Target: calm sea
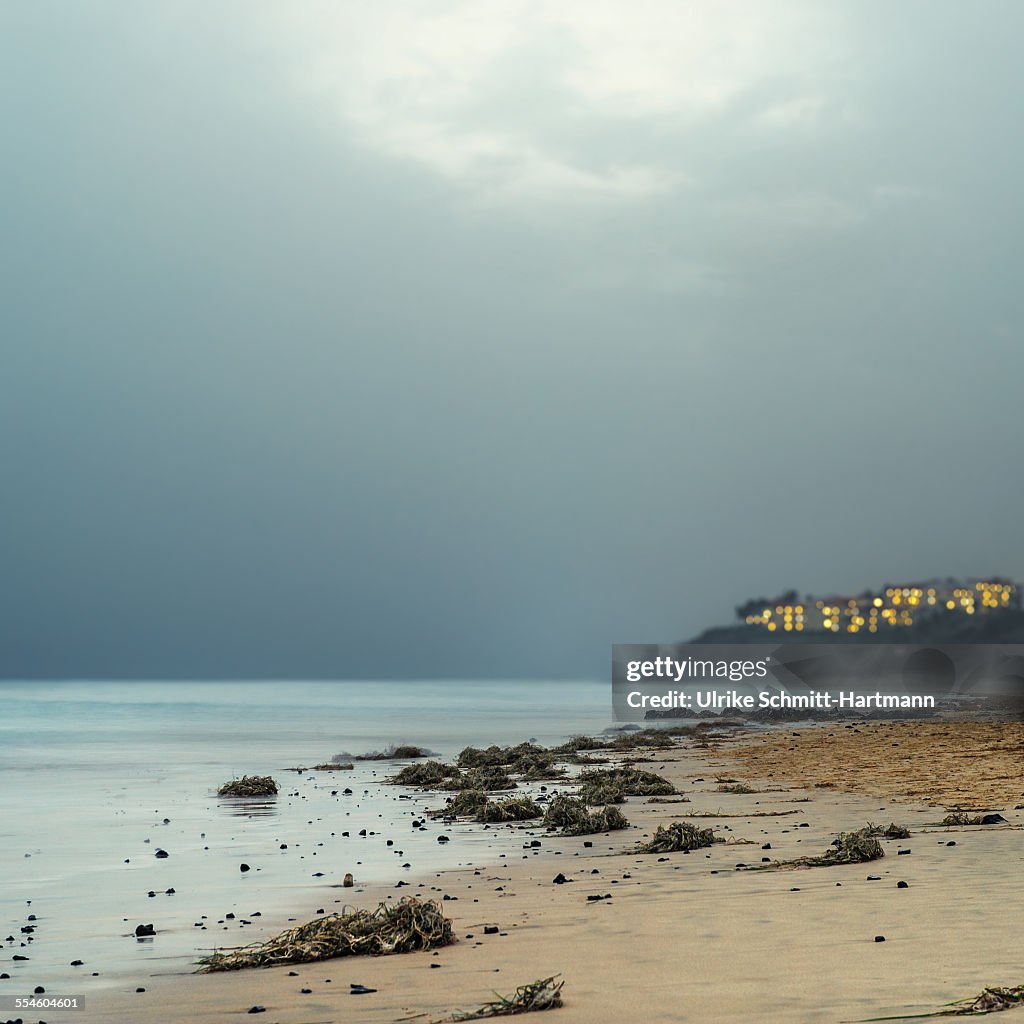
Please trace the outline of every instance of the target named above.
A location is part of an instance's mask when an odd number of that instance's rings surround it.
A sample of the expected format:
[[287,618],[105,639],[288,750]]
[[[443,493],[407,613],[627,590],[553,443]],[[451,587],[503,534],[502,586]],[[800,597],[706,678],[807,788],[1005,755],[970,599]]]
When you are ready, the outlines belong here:
[[[437,844],[438,825],[415,831],[410,821],[443,801],[435,795],[402,800],[400,790],[379,783],[395,766],[359,762],[353,772],[296,775],[284,769],[403,742],[422,744],[449,758],[464,746],[536,740],[549,745],[577,732],[599,732],[611,723],[611,687],[603,682],[427,682],[83,683],[0,683],[0,925],[4,941],[0,969],[13,975],[0,992],[24,994],[40,983],[49,991],[86,992],[97,985],[134,983],[141,975],[190,969],[196,956],[216,945],[237,945],[263,938],[262,920],[309,914],[317,904],[334,906],[342,876],[351,871],[360,883],[394,884],[455,863],[481,862],[497,855],[493,832],[460,829],[445,849]],[[219,800],[214,791],[226,779],[246,774],[274,774],[282,789],[277,799],[255,804]],[[139,942],[133,935],[136,924],[153,922],[157,937]]]

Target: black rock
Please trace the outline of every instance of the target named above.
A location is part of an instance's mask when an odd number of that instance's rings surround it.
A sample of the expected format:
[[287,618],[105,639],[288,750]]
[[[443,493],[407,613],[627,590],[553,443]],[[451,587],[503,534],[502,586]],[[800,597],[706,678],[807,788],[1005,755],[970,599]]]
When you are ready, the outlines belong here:
[[85,963],[84,962],[80,960],[75,960],[70,963],[70,966],[77,967],[77,966],[81,966]]
[[553,880],[553,884],[564,884],[569,881],[563,873],[558,873]]
[[244,873],[250,871],[251,869],[249,865],[245,863],[241,863],[239,868],[240,872]]
[[873,938],[876,943],[885,942],[886,940],[885,936],[877,935]]
[[155,936],[155,929],[153,923],[147,924],[138,924],[134,933],[136,937]]
[[438,843],[447,843],[450,841],[450,837],[444,835],[440,835],[436,838]]
[[357,995],[374,993],[378,990],[359,984],[351,983],[350,988],[350,994]]
[[1000,813],[990,813],[982,816],[980,824],[987,825],[1003,823],[1007,820]]
[[904,889],[909,888],[908,882],[900,880],[897,884],[897,888]]
[[266,1008],[261,1005],[254,1005],[247,1010],[247,1014],[253,1014],[266,1012]]
[[901,849],[897,851],[897,855],[909,855],[912,853],[911,849]]
[[42,986],[36,986],[33,993],[37,995],[45,993],[45,988]]
[[135,991],[137,992],[135,993],[143,993],[147,990],[143,987],[137,987]]
[[158,849],[155,854],[156,859],[165,859],[169,857],[169,853],[162,849]]
[[498,934],[499,930],[499,926],[485,926],[483,930],[485,935]]

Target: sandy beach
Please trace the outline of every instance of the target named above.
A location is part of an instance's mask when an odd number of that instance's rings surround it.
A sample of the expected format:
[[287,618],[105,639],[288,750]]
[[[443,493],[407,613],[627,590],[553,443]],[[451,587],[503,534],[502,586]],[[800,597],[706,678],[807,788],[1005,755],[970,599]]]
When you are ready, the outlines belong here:
[[[201,975],[139,977],[137,986],[94,994],[75,1021],[213,1024],[238,1019],[256,1005],[266,1008],[256,1019],[283,1024],[440,1020],[536,979],[561,974],[564,1002],[555,1019],[570,1024],[625,1021],[855,1021],[900,1014],[923,1014],[992,985],[1020,985],[1024,922],[1015,911],[1024,895],[1021,795],[1024,779],[1009,759],[1024,737],[1021,725],[873,724],[804,729],[760,736],[738,733],[704,748],[688,740],[639,767],[660,772],[690,799],[688,803],[654,803],[632,796],[623,807],[634,828],[604,835],[563,839],[535,827],[503,827],[507,851],[499,867],[452,869],[418,880],[399,891],[383,886],[346,892],[352,905],[367,907],[408,894],[438,898],[454,923],[455,944],[437,950],[384,957],[352,957],[298,966]],[[745,870],[767,858],[783,861],[824,851],[839,832],[893,820],[910,828],[910,838],[882,840],[886,857],[875,862],[808,869]],[[634,845],[659,825],[685,816],[728,841],[688,854],[635,854]],[[996,808],[1008,821],[994,826],[942,826],[941,819],[952,805]],[[740,779],[752,793],[722,793],[720,779]],[[295,907],[298,921],[312,917],[318,906]],[[368,995],[349,995],[352,983],[378,990]],[[337,899],[340,890],[325,889],[320,906]],[[571,881],[552,884],[559,872]]]

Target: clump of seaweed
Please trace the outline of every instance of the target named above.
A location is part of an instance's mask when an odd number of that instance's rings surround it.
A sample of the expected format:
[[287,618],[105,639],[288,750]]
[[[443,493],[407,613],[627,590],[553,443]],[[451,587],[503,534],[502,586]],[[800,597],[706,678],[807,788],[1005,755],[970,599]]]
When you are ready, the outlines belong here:
[[676,795],[677,791],[669,781],[654,773],[632,768],[615,768],[613,769],[593,769],[582,772],[579,777],[580,783],[584,785],[592,784],[617,786],[625,795],[636,796]]
[[538,758],[551,762],[555,759],[548,751],[536,744],[525,742],[517,745],[504,747],[493,745],[482,749],[469,746],[462,750],[457,760],[458,765],[465,769],[487,766],[508,766],[527,758],[528,763]]
[[463,788],[458,786],[449,787],[441,785],[460,776],[459,769],[453,765],[447,765],[434,760],[428,760],[419,763],[407,766],[387,781],[395,785],[417,786],[425,788]]
[[676,740],[664,730],[656,729],[647,729],[639,732],[623,733],[607,744],[607,749],[624,750],[635,748],[656,748],[661,749],[675,745]]
[[871,1019],[892,1021],[950,1016],[974,1016],[1007,1010],[1024,1004],[1024,985],[1012,987],[986,987],[979,995],[950,1003],[943,1007],[926,1013],[900,1015]]
[[380,903],[375,910],[351,910],[346,913],[325,916],[287,930],[266,942],[254,944],[226,953],[217,952],[201,959],[198,974],[284,964],[305,963],[352,955],[380,955],[429,949],[450,944],[453,940],[451,920],[445,917],[436,901],[421,901],[414,897],[408,897],[395,904]]
[[559,745],[550,749],[556,754],[575,754],[597,750],[605,749],[609,746],[606,741],[593,737],[584,735],[576,735]]
[[840,833],[827,850],[818,857],[799,857],[795,860],[774,861],[761,867],[830,867],[836,864],[863,864],[870,860],[878,860],[886,855],[881,843],[871,834],[871,824],[850,833]]
[[986,988],[977,996],[972,999],[963,1000],[945,1013],[952,1015],[976,1015],[1005,1010],[1024,1003],[1024,985],[1009,988],[1003,987],[992,987]]
[[723,793],[735,794],[739,795],[744,794],[752,794],[758,791],[745,784],[737,782],[732,782],[719,785],[717,791]]
[[515,821],[522,821],[541,817],[543,810],[538,804],[526,797],[517,798],[498,801],[486,801],[479,809],[477,813],[477,821],[488,823],[499,823]]
[[433,817],[447,817],[476,816],[488,801],[486,792],[479,789],[467,789],[459,791],[455,796],[450,798],[444,807],[430,812]]
[[447,1020],[458,1022],[477,1020],[554,1009],[563,1006],[561,992],[564,982],[559,980],[560,974],[519,987],[513,995],[504,997],[495,992],[497,998],[471,1011],[457,1011]]
[[563,835],[574,836],[600,833],[628,828],[629,823],[623,814],[615,807],[605,807],[599,810],[590,811],[583,801],[562,795],[558,795],[551,800],[545,812],[543,823],[547,828],[560,828]]
[[907,827],[892,822],[887,826],[881,826],[869,822],[864,829],[860,830],[869,837],[891,839],[905,839],[910,837],[911,833]]
[[450,775],[439,784],[438,788],[448,790],[475,789],[490,791],[515,789],[517,785],[504,769],[498,766],[483,766],[470,769],[464,773],[455,768],[454,773]]
[[259,797],[277,795],[278,787],[272,776],[244,776],[240,779],[234,779],[222,785],[217,791],[217,795],[221,797]]
[[578,796],[581,801],[590,806],[618,804],[625,802],[625,794],[621,785],[614,783],[588,783],[581,787]]
[[712,846],[716,841],[713,829],[701,829],[689,823],[683,822],[674,822],[666,826],[659,826],[649,842],[638,844],[637,853],[661,853],[700,849]]
[[415,759],[437,756],[426,747],[410,744],[392,744],[382,750],[378,751],[371,751],[360,754],[353,754],[345,752],[334,755],[332,762],[339,763],[350,761],[392,760]]
[[957,812],[950,814],[943,818],[941,824],[945,826],[954,826],[977,825],[981,825],[981,815],[976,815],[972,816],[962,812]]

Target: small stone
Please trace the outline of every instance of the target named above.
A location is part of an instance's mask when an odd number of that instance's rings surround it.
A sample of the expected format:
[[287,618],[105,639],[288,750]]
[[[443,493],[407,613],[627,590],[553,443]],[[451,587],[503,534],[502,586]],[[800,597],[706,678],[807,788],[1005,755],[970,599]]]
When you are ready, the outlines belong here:
[[907,882],[902,880],[897,882],[897,888],[902,889],[906,889],[910,887]]
[[885,936],[881,935],[876,935],[873,940],[877,943],[885,942],[886,940]]
[[242,874],[251,870],[250,866],[246,863],[241,863],[239,869]]

